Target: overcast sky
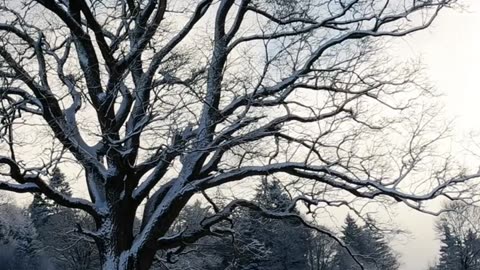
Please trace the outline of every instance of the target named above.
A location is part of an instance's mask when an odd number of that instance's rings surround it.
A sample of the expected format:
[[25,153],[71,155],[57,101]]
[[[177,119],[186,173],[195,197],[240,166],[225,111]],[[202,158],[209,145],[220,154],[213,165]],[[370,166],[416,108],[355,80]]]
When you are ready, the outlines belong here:
[[[462,0],[469,5],[467,12],[449,11],[443,13],[432,27],[425,31],[403,39],[400,43],[395,53],[400,57],[420,57],[426,68],[426,72],[432,84],[445,96],[441,97],[447,117],[454,119],[454,124],[456,139],[466,141],[471,132],[478,132],[480,128],[480,88],[479,84],[480,76],[480,0]],[[430,262],[434,262],[438,253],[439,245],[437,237],[433,229],[433,217],[399,208],[397,220],[399,224],[412,232],[410,239],[405,241],[397,248],[401,252],[403,265],[401,270],[425,270]]]

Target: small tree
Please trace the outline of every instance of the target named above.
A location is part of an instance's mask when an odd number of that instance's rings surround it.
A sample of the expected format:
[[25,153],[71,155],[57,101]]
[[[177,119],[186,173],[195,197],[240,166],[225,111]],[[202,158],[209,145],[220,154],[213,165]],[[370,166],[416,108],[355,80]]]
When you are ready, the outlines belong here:
[[[234,247],[232,239],[230,234],[216,234],[218,235],[205,237],[198,241],[187,246],[180,253],[173,256],[167,253],[158,254],[163,258],[163,261],[159,261],[154,265],[154,269],[163,269],[166,264],[168,269],[177,270],[190,270],[203,269],[220,270],[229,269],[233,260]],[[183,231],[187,231],[195,230],[201,221],[214,214],[209,207],[205,207],[201,202],[197,200],[192,205],[188,205],[182,212],[179,217],[178,221],[173,228],[171,233],[174,235]]]
[[35,194],[34,193],[32,202],[29,207],[28,211],[30,215],[30,217],[33,223],[36,228],[43,226],[48,216],[51,212],[49,207],[50,205],[45,198],[45,197],[40,194]]
[[[67,196],[72,196],[72,193],[70,185],[67,180],[65,175],[57,166],[53,171],[52,176],[50,179],[50,186],[56,191]],[[51,203],[53,207],[60,207],[58,204],[53,201]]]
[[[43,226],[48,217],[52,215],[57,214],[61,211],[65,211],[67,209],[60,206],[52,200],[47,198],[46,196],[40,193],[34,193],[33,200],[29,207],[30,216],[34,223],[37,228]],[[55,168],[50,179],[50,185],[52,189],[68,196],[72,195],[70,186],[66,179],[64,174],[57,168]],[[70,226],[74,226],[71,223]]]
[[461,270],[474,269],[480,269],[480,239],[477,233],[469,229],[469,230],[463,242],[464,249],[462,249],[463,253],[461,257],[462,259],[461,263],[462,267]]
[[[366,244],[363,238],[362,231],[360,227],[356,223],[356,222],[349,213],[345,219],[345,224],[343,228],[342,235],[342,239],[345,245],[349,247],[356,257],[357,255],[360,259],[365,252],[366,247],[364,245]],[[334,259],[334,267],[339,270],[342,269],[349,270],[354,269],[358,269],[358,265],[347,251],[340,247],[337,247],[337,253]]]

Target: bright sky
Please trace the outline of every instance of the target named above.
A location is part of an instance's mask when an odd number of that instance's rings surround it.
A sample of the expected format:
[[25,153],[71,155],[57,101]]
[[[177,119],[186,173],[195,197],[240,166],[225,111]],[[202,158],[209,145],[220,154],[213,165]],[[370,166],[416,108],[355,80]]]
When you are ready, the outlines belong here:
[[[432,84],[444,95],[442,99],[446,115],[450,118],[455,118],[454,127],[458,139],[466,138],[471,131],[480,131],[480,87],[478,83],[480,76],[480,0],[462,0],[465,4],[469,5],[468,10],[463,12],[459,11],[445,11],[430,29],[404,39],[398,45],[400,49],[395,52],[398,56],[421,57],[426,67],[426,71]],[[397,248],[401,252],[403,265],[401,270],[426,270],[429,263],[434,262],[440,245],[433,229],[434,218],[426,215],[417,213],[401,208],[398,212],[397,222],[404,228],[412,232],[411,237]],[[474,164],[466,164],[470,166],[477,166]]]

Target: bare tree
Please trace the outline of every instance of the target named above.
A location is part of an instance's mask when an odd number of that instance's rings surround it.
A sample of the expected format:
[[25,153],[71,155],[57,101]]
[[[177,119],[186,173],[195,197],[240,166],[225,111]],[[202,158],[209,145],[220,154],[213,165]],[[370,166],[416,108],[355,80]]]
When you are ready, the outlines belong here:
[[[298,202],[331,206],[348,205],[350,198],[391,199],[422,210],[422,202],[438,196],[459,197],[465,191],[460,184],[478,175],[457,173],[449,165],[434,167],[432,150],[445,133],[438,129],[432,135],[431,114],[418,112],[415,101],[429,92],[413,66],[395,66],[381,52],[387,41],[428,28],[442,9],[452,7],[456,0],[301,0],[200,0],[196,1],[138,0],[75,1],[61,0],[1,0],[0,5],[0,80],[2,152],[0,162],[3,167],[0,189],[22,193],[41,193],[62,206],[82,210],[92,216],[96,223],[96,230],[77,229],[96,241],[104,269],[149,269],[158,250],[180,251],[184,245],[219,230],[216,225],[225,220],[237,206],[255,209],[272,218],[297,217],[293,209]],[[269,211],[245,199],[235,199],[221,207],[214,206],[216,213],[202,220],[196,229],[174,234],[168,234],[179,213],[194,194],[202,194],[213,204],[205,191],[234,182],[279,174],[289,180],[294,204],[282,212]],[[54,190],[45,181],[55,168],[65,163],[77,164],[81,170],[77,182],[86,184],[89,199],[73,197]],[[141,219],[140,229],[133,229],[137,213]],[[389,138],[399,143],[389,144]]]
[[475,269],[480,267],[480,247],[479,226],[480,214],[478,206],[456,201],[444,205],[445,210],[437,221],[436,228],[441,240],[441,244],[439,260],[436,266],[432,266],[433,269],[441,270],[444,269]]

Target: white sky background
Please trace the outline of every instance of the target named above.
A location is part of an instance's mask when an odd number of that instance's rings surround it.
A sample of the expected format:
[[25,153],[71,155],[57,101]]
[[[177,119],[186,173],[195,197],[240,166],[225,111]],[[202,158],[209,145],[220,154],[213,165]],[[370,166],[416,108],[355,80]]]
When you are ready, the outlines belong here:
[[[466,11],[448,10],[443,12],[433,26],[424,31],[398,41],[395,46],[394,57],[420,58],[425,66],[425,71],[430,81],[437,90],[444,95],[441,100],[444,106],[445,115],[449,118],[454,119],[453,127],[456,141],[467,141],[471,132],[480,132],[480,0],[462,0],[468,6]],[[402,228],[411,231],[410,237],[398,245],[397,249],[401,254],[402,265],[401,270],[426,270],[429,264],[434,262],[437,256],[440,244],[434,230],[434,218],[425,214],[416,213],[403,207],[398,207],[396,221]],[[475,164],[465,164],[469,166],[478,166]]]

